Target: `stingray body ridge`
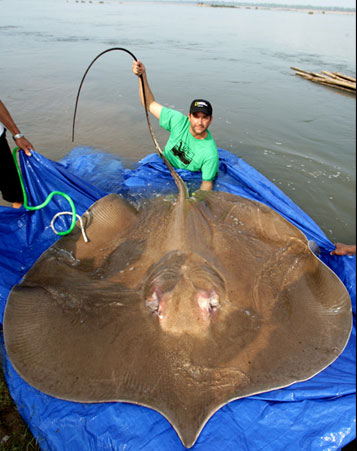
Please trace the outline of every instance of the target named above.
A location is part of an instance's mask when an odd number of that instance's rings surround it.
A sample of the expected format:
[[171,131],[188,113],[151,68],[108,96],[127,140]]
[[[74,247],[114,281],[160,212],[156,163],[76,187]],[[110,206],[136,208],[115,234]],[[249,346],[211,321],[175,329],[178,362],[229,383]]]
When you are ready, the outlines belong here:
[[177,199],[162,197],[149,201],[136,209],[118,195],[109,195],[96,202],[84,215],[89,243],[84,243],[79,230],[59,240],[39,258],[20,284],[12,290],[5,310],[4,335],[7,352],[16,370],[30,384],[42,391],[58,398],[80,402],[126,401],[143,405],[156,410],[168,419],[186,447],[191,447],[209,418],[222,406],[232,400],[286,386],[312,377],[335,360],[345,347],[352,327],[351,310],[348,292],[338,278],[309,250],[305,236],[295,227],[271,209],[260,203],[222,192],[199,192],[191,199],[181,190]]

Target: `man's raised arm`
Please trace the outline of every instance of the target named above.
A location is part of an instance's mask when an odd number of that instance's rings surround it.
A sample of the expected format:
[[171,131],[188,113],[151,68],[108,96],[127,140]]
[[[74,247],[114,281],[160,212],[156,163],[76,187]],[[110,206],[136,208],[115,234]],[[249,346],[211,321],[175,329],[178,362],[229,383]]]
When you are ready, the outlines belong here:
[[[155,117],[158,119],[160,118],[160,114],[162,109],[162,105],[156,102],[151,90],[148,84],[145,67],[143,63],[139,61],[134,61],[132,67],[133,74],[139,77],[141,75],[144,82],[145,95],[146,99],[146,103],[148,111]],[[144,99],[142,89],[141,81],[139,79],[139,92],[141,103],[145,107],[144,103]]]

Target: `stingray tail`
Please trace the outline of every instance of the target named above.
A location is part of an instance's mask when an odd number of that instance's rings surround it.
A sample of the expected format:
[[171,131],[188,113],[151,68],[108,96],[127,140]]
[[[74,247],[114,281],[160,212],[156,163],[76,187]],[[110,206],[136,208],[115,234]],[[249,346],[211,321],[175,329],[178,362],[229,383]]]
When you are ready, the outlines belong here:
[[[156,149],[158,153],[165,163],[175,181],[176,184],[179,191],[179,200],[187,199],[189,196],[188,190],[186,185],[182,179],[165,156],[158,143],[152,130],[151,124],[149,118],[148,111],[146,105],[145,93],[143,81],[142,83],[142,87],[144,98],[146,118],[150,133],[154,143]],[[141,77],[140,77],[142,82],[142,76]]]
[[148,128],[153,141],[155,147],[157,151],[160,156],[164,161],[171,174],[174,179],[179,191],[179,200],[187,199],[189,197],[188,190],[183,180],[175,170],[171,164],[164,155],[164,154],[159,145],[153,132],[149,116],[147,105],[146,97],[144,80],[142,75],[139,76],[143,96],[144,106]]
[[168,160],[167,159],[163,154],[160,154],[160,155],[164,161],[170,172],[175,181],[176,184],[179,191],[179,200],[188,199],[189,195],[188,190],[186,185],[180,176],[175,170]]

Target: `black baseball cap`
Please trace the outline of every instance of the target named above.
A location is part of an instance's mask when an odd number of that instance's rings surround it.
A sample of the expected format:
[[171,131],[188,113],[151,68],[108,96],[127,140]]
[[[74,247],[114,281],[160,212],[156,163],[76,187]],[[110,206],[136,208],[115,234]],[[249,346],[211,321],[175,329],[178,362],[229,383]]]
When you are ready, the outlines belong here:
[[192,101],[189,112],[191,114],[198,112],[202,112],[208,116],[212,116],[212,107],[209,101],[201,99],[196,99]]

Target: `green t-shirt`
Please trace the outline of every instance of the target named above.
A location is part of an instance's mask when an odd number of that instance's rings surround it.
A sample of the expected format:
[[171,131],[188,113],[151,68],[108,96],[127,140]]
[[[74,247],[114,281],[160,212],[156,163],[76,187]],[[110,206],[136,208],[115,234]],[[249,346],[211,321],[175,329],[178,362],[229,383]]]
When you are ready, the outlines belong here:
[[202,180],[207,181],[212,181],[216,176],[218,169],[218,154],[217,147],[209,131],[207,130],[208,134],[206,138],[201,140],[193,137],[190,131],[190,123],[187,116],[177,111],[163,107],[160,116],[160,126],[170,132],[170,136],[164,150],[164,155],[175,168],[186,169],[193,171],[202,171]]

